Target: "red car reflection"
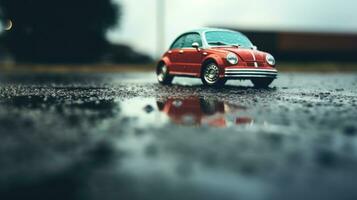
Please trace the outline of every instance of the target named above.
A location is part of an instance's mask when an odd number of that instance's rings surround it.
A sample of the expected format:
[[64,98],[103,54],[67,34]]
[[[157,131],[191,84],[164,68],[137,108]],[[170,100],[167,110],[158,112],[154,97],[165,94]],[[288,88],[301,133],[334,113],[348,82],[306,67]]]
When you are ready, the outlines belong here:
[[[229,122],[227,118],[227,114],[242,111],[246,109],[246,108],[238,106],[230,107],[225,103],[213,100],[207,100],[202,98],[196,97],[190,97],[185,99],[173,98],[169,98],[164,101],[158,101],[157,104],[160,111],[168,115],[172,122],[176,124],[183,125],[188,125],[197,126],[206,125],[214,127],[227,127]],[[249,124],[253,122],[252,118],[246,117],[234,117],[231,123],[236,125]]]
[[225,84],[228,79],[250,79],[256,87],[268,87],[277,77],[277,71],[275,68],[275,60],[273,56],[269,54],[258,50],[246,36],[239,32],[229,30],[206,28],[185,33],[180,36],[174,41],[169,50],[165,53],[157,66],[157,77],[160,84],[171,84],[174,76],[184,76],[201,78],[202,82],[206,85],[211,86],[221,86]]

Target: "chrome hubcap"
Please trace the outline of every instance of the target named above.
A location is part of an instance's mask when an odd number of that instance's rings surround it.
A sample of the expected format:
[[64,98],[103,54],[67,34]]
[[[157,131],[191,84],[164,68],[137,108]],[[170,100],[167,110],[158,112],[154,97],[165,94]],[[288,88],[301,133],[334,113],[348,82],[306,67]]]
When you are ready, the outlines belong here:
[[215,64],[211,64],[207,67],[206,68],[204,72],[204,77],[205,81],[211,84],[213,84],[217,82],[219,78],[219,69]]
[[159,81],[161,82],[164,81],[165,78],[167,74],[167,68],[164,64],[163,67],[162,65],[159,71],[157,76]]

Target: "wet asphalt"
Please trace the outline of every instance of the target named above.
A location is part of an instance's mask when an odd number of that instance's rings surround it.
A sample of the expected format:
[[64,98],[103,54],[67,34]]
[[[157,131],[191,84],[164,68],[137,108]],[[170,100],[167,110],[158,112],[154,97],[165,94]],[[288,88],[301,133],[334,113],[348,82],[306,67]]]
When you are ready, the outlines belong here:
[[203,87],[199,80],[183,78],[176,79],[173,86],[161,86],[156,83],[155,76],[150,73],[131,74],[16,74],[0,74],[0,199],[160,199],[250,199],[254,200],[269,199],[275,200],[284,199],[357,199],[357,74],[282,73],[269,89],[254,89],[249,81],[229,81],[226,87],[219,89]]

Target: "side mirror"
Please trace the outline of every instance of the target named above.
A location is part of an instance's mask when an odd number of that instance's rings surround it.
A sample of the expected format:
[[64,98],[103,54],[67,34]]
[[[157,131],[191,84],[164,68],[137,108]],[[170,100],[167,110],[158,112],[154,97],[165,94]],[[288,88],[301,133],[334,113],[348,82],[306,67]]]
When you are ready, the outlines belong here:
[[258,50],[258,47],[254,45],[252,48],[254,49],[252,50]]
[[192,45],[192,47],[198,50],[199,50],[199,46],[200,46],[198,42],[194,42]]

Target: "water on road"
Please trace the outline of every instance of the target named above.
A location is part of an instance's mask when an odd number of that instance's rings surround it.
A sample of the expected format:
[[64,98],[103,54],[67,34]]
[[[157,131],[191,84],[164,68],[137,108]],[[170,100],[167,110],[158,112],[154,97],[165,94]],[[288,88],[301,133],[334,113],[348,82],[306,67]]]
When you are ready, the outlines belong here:
[[351,199],[356,199],[357,155],[357,74],[281,74],[269,89],[254,89],[249,82],[231,81],[222,89],[207,88],[202,86],[199,80],[181,78],[175,80],[173,86],[159,86],[152,73],[136,74],[118,74],[78,75],[74,74],[0,75],[0,199],[155,199]]

